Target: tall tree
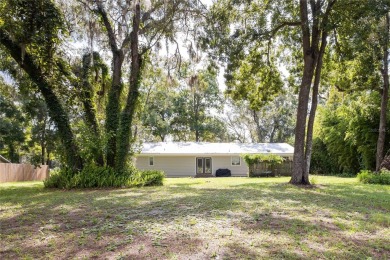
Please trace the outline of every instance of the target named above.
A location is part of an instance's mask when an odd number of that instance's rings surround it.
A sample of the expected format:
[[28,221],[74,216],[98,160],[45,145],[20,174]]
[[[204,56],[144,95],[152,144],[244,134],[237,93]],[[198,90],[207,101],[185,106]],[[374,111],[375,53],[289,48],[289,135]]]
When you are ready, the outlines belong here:
[[350,93],[355,91],[374,90],[378,91],[381,95],[380,110],[381,110],[378,131],[378,135],[376,153],[376,170],[379,172],[384,153],[386,130],[386,123],[388,104],[389,78],[388,74],[389,22],[389,3],[386,1],[368,1],[356,6],[353,11],[348,11],[343,19],[345,26],[336,30],[336,51],[335,55],[339,65],[335,66],[339,75],[334,81],[340,90]]
[[[209,21],[214,21],[206,33],[210,36],[205,39],[206,44],[217,49],[219,53],[223,53],[228,61],[228,70],[227,80],[234,79],[241,79],[234,73],[228,73],[238,68],[245,73],[247,65],[241,61],[251,56],[252,72],[249,76],[254,74],[253,70],[258,71],[260,76],[254,82],[265,82],[264,87],[256,88],[248,82],[243,89],[236,85],[233,92],[244,98],[248,99],[254,104],[260,106],[281,89],[281,84],[277,84],[278,72],[275,65],[277,61],[272,51],[275,47],[275,39],[282,39],[294,38],[301,51],[300,59],[302,63],[301,77],[298,92],[298,102],[295,131],[294,157],[292,177],[289,183],[296,184],[310,184],[308,176],[309,166],[307,162],[310,158],[311,150],[312,126],[314,122],[318,85],[320,81],[323,55],[325,51],[329,32],[333,30],[331,15],[337,0],[324,1],[320,0],[300,0],[298,4],[291,1],[282,2],[276,1],[256,1],[249,3],[245,1],[237,1],[221,0],[216,2],[211,10]],[[310,93],[313,87],[313,102],[308,128],[307,121]],[[285,28],[294,27],[288,31]],[[237,83],[246,82],[240,80]]]
[[390,35],[389,37],[390,31],[390,20],[388,10],[384,19],[385,20],[383,28],[383,39],[381,44],[383,53],[383,63],[382,67],[381,72],[383,79],[383,87],[381,93],[381,108],[378,139],[377,141],[376,160],[376,171],[380,170],[384,155],[385,144],[387,115],[389,92],[389,52],[388,47],[389,49]]
[[21,147],[26,138],[25,135],[24,130],[27,124],[26,123],[20,107],[16,106],[6,94],[11,92],[7,88],[7,86],[1,79],[0,84],[0,91],[1,89],[0,98],[0,150],[11,162],[18,163],[20,158],[18,149]]
[[[49,110],[50,117],[55,123],[66,151],[66,165],[76,170],[82,168],[85,163],[91,163],[81,156],[81,150],[76,143],[77,128],[70,128],[76,121],[69,118],[78,116],[69,112],[74,108],[60,101],[63,94],[71,94],[83,103],[83,112],[86,124],[91,127],[86,131],[93,133],[106,143],[93,153],[92,163],[103,164],[121,171],[126,165],[132,140],[131,130],[133,125],[134,115],[138,105],[139,91],[144,62],[151,51],[164,37],[173,42],[178,31],[191,25],[190,21],[202,7],[197,1],[182,0],[170,1],[160,0],[151,2],[147,1],[79,1],[69,2],[59,0],[55,2],[47,0],[25,1],[8,0],[0,6],[0,43],[3,50],[13,58],[34,83],[42,94]],[[88,42],[92,46],[82,60],[83,64],[81,71],[74,67],[75,58],[64,59],[68,47],[59,39],[67,39],[66,28],[76,34],[86,30],[100,40],[95,47],[92,39]],[[90,100],[94,99],[91,74],[98,71],[105,72],[105,76],[99,76],[104,88],[107,79],[111,78],[111,85],[100,91],[98,95],[108,94],[104,117],[98,120],[94,105]],[[98,52],[106,54],[107,46],[110,51],[104,59],[111,59],[112,71],[107,76],[107,70],[94,51],[94,47],[100,48]],[[73,18],[82,8],[87,22],[77,24]],[[98,125],[104,122],[105,136]],[[55,3],[61,4],[64,9],[63,14]],[[73,8],[74,14],[64,7]],[[75,30],[73,26],[79,26],[79,31]],[[124,75],[130,75],[127,80]],[[128,68],[128,73],[123,72]]]
[[[197,142],[215,140],[224,138],[224,130],[223,123],[217,118],[216,114],[220,112],[223,108],[221,95],[218,87],[216,70],[211,67],[204,70],[199,70],[193,74],[191,72],[186,85],[179,91],[174,99],[174,108],[175,116],[172,125],[175,136],[179,139],[192,140]],[[192,133],[192,135],[188,136],[188,133]]]
[[[330,25],[330,15],[336,0],[322,1],[318,0],[309,2],[305,0],[300,0],[300,20],[303,61],[303,70],[300,87],[299,86],[297,117],[295,132],[293,167],[292,177],[289,183],[296,184],[310,184],[309,177],[309,171],[311,152],[313,127],[318,97],[318,86],[321,75],[322,63],[323,56],[327,42],[328,33],[332,27]],[[312,109],[310,112],[309,123],[306,132],[307,114],[310,92],[313,82],[314,77],[314,83],[312,99],[313,100]],[[309,19],[310,14],[312,18],[312,23]],[[305,133],[308,134],[305,141]]]
[[0,43],[3,48],[18,64],[35,84],[43,96],[48,107],[50,116],[57,125],[65,151],[66,164],[73,169],[81,169],[83,164],[75,138],[71,128],[68,115],[54,90],[58,85],[62,84],[66,85],[66,80],[61,72],[64,67],[63,60],[57,56],[57,47],[60,41],[60,35],[61,31],[65,31],[61,13],[52,1],[43,0],[38,3],[31,1],[17,1],[9,0],[0,6]]
[[[162,0],[150,2],[142,1],[134,1],[130,3],[125,3],[113,1],[97,1],[79,1],[95,13],[100,23],[99,22],[101,35],[107,40],[110,49],[112,62],[112,81],[108,93],[108,101],[106,109],[106,117],[105,128],[107,137],[106,160],[107,165],[120,170],[124,168],[128,157],[132,134],[131,131],[138,103],[143,65],[152,49],[164,36],[173,40],[177,31],[176,27],[177,23],[186,23],[182,20],[188,18],[190,11],[196,11],[199,5],[196,1],[187,1],[179,0],[166,2]],[[129,77],[127,87],[124,89],[124,81],[122,73],[126,56],[128,55],[130,61],[129,68]],[[121,100],[125,100],[122,108],[120,104]],[[117,19],[112,18],[119,14]]]

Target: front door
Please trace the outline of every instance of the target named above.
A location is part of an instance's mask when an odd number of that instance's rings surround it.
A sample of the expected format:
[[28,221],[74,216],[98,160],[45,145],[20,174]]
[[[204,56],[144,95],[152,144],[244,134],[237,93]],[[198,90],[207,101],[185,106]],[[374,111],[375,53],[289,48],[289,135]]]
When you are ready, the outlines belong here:
[[212,161],[210,157],[200,157],[196,158],[196,173],[199,174],[211,174],[212,172]]

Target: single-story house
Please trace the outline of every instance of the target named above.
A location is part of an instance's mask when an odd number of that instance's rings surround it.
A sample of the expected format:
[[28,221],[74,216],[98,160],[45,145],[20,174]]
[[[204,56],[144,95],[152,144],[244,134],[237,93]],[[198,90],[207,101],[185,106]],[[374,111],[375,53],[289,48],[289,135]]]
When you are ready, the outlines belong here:
[[158,142],[156,143],[144,143],[139,154],[136,156],[136,168],[143,170],[160,170],[164,171],[167,177],[183,177],[196,176],[200,177],[215,176],[218,169],[229,169],[232,176],[247,176],[248,172],[248,166],[241,156],[244,154],[272,154],[282,156],[288,161],[292,161],[294,149],[292,146],[286,143],[255,143],[251,144],[235,143],[217,143],[195,142]]

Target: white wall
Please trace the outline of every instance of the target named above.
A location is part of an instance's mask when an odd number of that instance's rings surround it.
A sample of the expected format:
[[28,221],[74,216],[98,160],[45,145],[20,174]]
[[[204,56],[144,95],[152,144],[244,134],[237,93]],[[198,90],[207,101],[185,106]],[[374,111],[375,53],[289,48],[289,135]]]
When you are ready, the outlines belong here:
[[[149,156],[138,155],[136,159],[136,168],[143,170],[160,170],[164,171],[167,177],[190,177],[196,175],[196,158],[201,156],[154,156],[154,165],[149,167]],[[215,175],[216,170],[220,168],[226,168],[231,170],[232,176],[247,176],[248,168],[246,164],[241,157],[241,166],[231,166],[231,156],[212,156],[206,155],[203,157],[212,157],[212,174]]]
[[232,170],[231,171],[232,176],[247,176],[248,171],[248,167],[243,159],[241,157],[241,165],[239,166],[235,166],[231,165],[231,156],[214,156],[216,157],[212,157],[213,175],[215,175],[216,170],[220,168]]

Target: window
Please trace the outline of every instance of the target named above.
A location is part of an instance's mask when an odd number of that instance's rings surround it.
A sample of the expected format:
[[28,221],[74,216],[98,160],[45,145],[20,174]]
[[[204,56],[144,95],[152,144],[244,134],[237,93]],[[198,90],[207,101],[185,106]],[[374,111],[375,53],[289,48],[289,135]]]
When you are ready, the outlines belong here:
[[231,165],[234,166],[240,166],[241,164],[241,158],[238,156],[232,156],[231,159]]
[[154,157],[149,157],[149,166],[154,166]]

